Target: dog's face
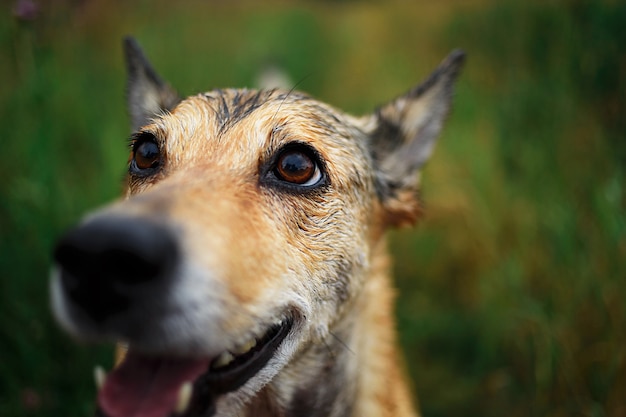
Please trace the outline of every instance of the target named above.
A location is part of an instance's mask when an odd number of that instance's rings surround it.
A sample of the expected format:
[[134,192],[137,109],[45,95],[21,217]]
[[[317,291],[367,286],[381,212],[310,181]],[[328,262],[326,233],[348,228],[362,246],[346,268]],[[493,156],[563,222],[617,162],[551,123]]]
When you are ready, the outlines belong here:
[[119,341],[130,347],[124,363],[107,378],[98,400],[103,414],[113,417],[169,415],[173,411],[189,416],[234,413],[310,346],[321,345],[344,320],[369,273],[372,256],[386,227],[411,222],[417,217],[416,173],[429,155],[447,109],[452,82],[462,61],[462,54],[452,55],[426,83],[367,117],[351,117],[305,95],[289,91],[219,90],[179,100],[158,78],[132,40],[126,43],[130,74],[129,97],[135,132],[132,137],[126,198],[93,214],[61,240],[55,252],[57,266],[52,282],[53,309],[61,324],[79,339]]

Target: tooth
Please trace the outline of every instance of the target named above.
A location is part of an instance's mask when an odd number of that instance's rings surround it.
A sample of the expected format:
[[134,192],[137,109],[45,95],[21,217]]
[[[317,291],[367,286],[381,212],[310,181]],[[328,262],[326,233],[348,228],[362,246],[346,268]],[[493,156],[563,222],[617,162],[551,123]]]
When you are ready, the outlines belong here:
[[231,363],[234,359],[234,356],[229,352],[224,352],[214,361],[212,367],[215,368],[219,368],[224,367]]
[[235,347],[232,351],[232,353],[240,355],[246,353],[256,346],[256,339],[252,338],[244,344],[240,346]]
[[97,386],[98,390],[102,388],[105,382],[107,376],[105,370],[100,366],[96,366],[94,369],[94,377],[96,385]]
[[115,367],[116,367],[122,362],[126,355],[128,351],[128,343],[118,342],[116,346],[115,353]]
[[193,388],[192,383],[188,381],[183,384],[178,392],[178,396],[176,406],[174,411],[178,414],[182,414],[186,411],[189,405],[191,399]]

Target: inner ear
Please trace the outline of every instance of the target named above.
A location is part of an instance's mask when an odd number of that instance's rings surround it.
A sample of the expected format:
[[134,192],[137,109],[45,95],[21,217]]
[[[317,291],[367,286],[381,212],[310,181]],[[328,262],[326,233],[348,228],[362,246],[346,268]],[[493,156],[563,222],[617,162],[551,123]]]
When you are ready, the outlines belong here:
[[369,118],[370,134],[370,149],[375,166],[377,192],[386,211],[390,224],[395,226],[414,223],[420,215],[420,207],[418,195],[418,174],[433,152],[435,144],[451,105],[454,83],[465,60],[465,53],[457,50],[452,52],[425,81],[402,95],[381,107]]
[[150,119],[174,108],[181,100],[176,91],[159,76],[150,63],[136,40],[127,36],[124,40],[124,52],[127,70],[127,103],[133,131],[137,131],[141,127],[149,123]]

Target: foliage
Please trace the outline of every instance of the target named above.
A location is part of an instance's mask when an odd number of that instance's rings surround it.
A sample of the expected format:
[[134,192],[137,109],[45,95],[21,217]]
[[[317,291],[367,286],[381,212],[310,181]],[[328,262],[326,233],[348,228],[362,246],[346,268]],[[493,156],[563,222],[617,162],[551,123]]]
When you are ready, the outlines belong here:
[[94,363],[111,364],[110,348],[77,346],[54,325],[48,306],[47,279],[53,240],[85,211],[117,197],[126,158],[125,138],[128,134],[123,100],[124,78],[119,41],[126,32],[137,36],[161,72],[184,94],[219,86],[251,85],[263,64],[276,63],[288,71],[300,88],[349,111],[364,112],[418,82],[452,47],[468,50],[468,65],[459,85],[453,113],[434,159],[423,174],[426,215],[417,231],[399,231],[391,237],[399,289],[399,325],[408,363],[425,416],[476,415],[626,415],[626,332],[625,274],[626,244],[626,140],[626,56],[621,48],[626,42],[626,7],[620,3],[583,0],[568,2],[364,2],[296,3],[292,5],[184,1],[151,3],[94,0],[90,2],[46,2],[36,13],[0,14],[0,73],[4,86],[0,91],[0,178],[0,409],[0,416],[90,415],[93,399],[91,372]]
[[[463,39],[473,53],[469,62],[482,74],[488,103],[458,94],[462,105],[485,104],[471,115],[477,124],[488,123],[488,150],[482,143],[486,138],[467,138],[464,115],[455,115],[446,146],[454,147],[455,133],[472,142],[469,152],[455,155],[455,165],[475,156],[489,165],[470,170],[455,199],[462,201],[447,216],[437,215],[417,237],[401,236],[408,248],[419,257],[420,290],[400,271],[402,294],[409,293],[417,300],[401,298],[400,313],[408,351],[417,355],[410,361],[420,392],[428,394],[423,404],[427,415],[624,415],[626,370],[623,329],[626,322],[626,309],[620,295],[625,291],[626,227],[624,173],[626,80],[624,76],[625,54],[619,50],[626,38],[622,22],[626,17],[625,5],[611,6],[595,2],[580,2],[564,5],[528,4],[505,2],[486,11],[482,10],[456,18],[450,27],[450,40]],[[416,315],[422,324],[412,324]]]

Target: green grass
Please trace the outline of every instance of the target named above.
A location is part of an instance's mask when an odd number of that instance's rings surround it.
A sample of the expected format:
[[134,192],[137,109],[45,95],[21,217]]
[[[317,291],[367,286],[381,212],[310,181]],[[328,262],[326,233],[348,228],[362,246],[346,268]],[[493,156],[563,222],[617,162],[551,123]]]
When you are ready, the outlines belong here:
[[89,415],[93,404],[92,368],[95,363],[111,366],[110,348],[77,345],[58,330],[49,313],[47,285],[51,249],[57,236],[86,211],[119,196],[126,157],[125,140],[128,134],[120,40],[127,32],[137,36],[161,73],[185,94],[221,86],[251,85],[260,67],[271,59],[286,69],[303,90],[349,111],[364,113],[422,79],[452,47],[466,48],[469,58],[455,98],[455,107],[434,158],[424,173],[425,218],[416,230],[394,232],[392,238],[399,292],[399,327],[408,362],[424,416],[568,415],[617,416],[626,414],[626,206],[626,55],[626,7],[618,2],[491,2],[336,2],[259,6],[254,3],[223,4],[194,1],[152,3],[48,2],[34,22],[24,22],[0,12],[0,145],[0,416]]

